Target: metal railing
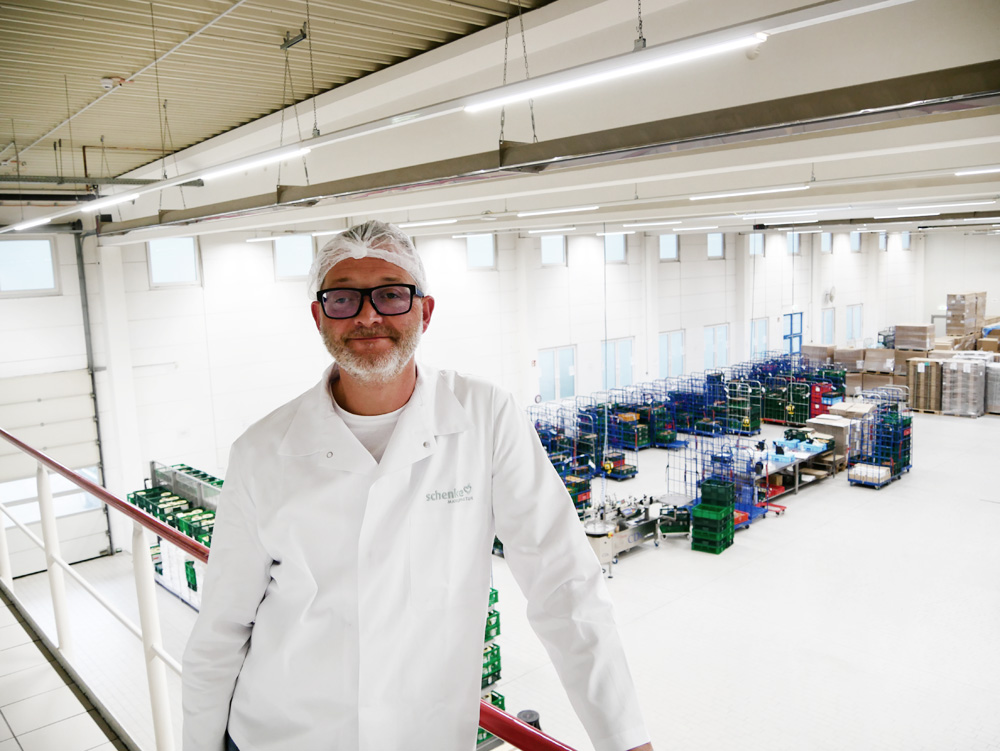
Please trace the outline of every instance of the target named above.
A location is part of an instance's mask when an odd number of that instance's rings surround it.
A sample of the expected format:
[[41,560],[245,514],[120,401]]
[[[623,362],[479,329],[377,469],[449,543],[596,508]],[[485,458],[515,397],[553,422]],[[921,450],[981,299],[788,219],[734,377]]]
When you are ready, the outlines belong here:
[[[175,747],[165,669],[170,668],[179,676],[182,671],[180,664],[163,650],[155,591],[154,569],[150,556],[142,553],[146,548],[143,530],[149,530],[203,563],[208,563],[210,549],[142,510],[115,496],[102,487],[63,465],[0,428],[0,437],[37,461],[36,479],[42,536],[41,541],[1,503],[0,508],[34,545],[44,550],[49,577],[56,631],[58,652],[69,660],[72,655],[72,642],[64,574],[72,578],[129,631],[142,641],[149,690],[156,751],[172,751]],[[132,559],[140,622],[138,627],[75,571],[61,556],[48,469],[57,473],[105,504],[132,519]],[[480,727],[523,751],[574,751],[570,747],[483,700],[480,705]],[[5,525],[0,522],[0,579],[9,591],[13,594],[13,579]]]

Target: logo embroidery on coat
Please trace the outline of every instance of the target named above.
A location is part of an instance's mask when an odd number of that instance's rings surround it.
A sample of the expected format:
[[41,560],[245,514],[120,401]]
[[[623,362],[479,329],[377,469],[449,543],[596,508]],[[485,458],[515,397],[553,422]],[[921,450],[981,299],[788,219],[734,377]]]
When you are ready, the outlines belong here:
[[471,484],[467,484],[462,488],[456,488],[449,490],[438,490],[426,493],[425,498],[427,502],[444,500],[450,503],[456,503],[474,500]]

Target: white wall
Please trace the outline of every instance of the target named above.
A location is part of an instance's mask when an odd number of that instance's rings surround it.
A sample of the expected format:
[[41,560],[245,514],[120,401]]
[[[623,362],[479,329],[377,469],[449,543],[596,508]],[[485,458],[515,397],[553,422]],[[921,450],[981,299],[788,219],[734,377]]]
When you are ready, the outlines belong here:
[[[818,235],[803,235],[800,256],[786,255],[784,232],[767,235],[765,257],[749,257],[746,236],[726,235],[726,260],[708,260],[705,235],[682,235],[679,262],[659,262],[658,234],[628,236],[626,263],[604,264],[603,238],[583,235],[567,237],[567,265],[542,267],[538,235],[498,235],[496,270],[467,270],[464,239],[447,237],[417,238],[437,307],[420,352],[424,361],[493,379],[528,405],[539,391],[537,358],[540,348],[576,347],[576,393],[585,395],[602,389],[603,339],[634,337],[634,380],[659,378],[658,333],[683,328],[687,371],[703,370],[704,326],[730,323],[730,363],[749,359],[749,319],[767,316],[771,348],[781,348],[781,314],[804,311],[804,342],[819,338],[824,293],[834,286],[838,344],[845,345],[844,321],[846,305],[864,304],[864,336],[873,338],[886,325],[923,319],[938,295],[934,290],[924,300],[924,249],[916,236],[911,251],[900,250],[898,236],[890,235],[888,251],[878,251],[876,234],[864,235],[862,253],[850,253],[848,234],[835,234],[833,254],[820,254]],[[150,288],[145,244],[95,248],[91,238],[85,251],[106,469],[122,493],[140,484],[151,459],[167,463],[181,462],[224,475],[230,443],[252,422],[314,384],[329,360],[312,323],[304,281],[275,281],[270,243],[246,243],[246,234],[201,237],[202,284],[186,287]],[[0,367],[5,375],[85,366],[80,306],[71,238],[60,238],[62,295],[51,297],[0,300]],[[976,281],[997,287],[996,240],[931,238],[926,288],[966,289]],[[957,242],[963,243],[964,266],[941,261]]]
[[926,321],[933,314],[945,313],[947,294],[987,291],[987,316],[1000,316],[1000,235],[976,235],[952,233],[932,234],[925,239],[926,271],[923,297],[924,301],[923,313]]

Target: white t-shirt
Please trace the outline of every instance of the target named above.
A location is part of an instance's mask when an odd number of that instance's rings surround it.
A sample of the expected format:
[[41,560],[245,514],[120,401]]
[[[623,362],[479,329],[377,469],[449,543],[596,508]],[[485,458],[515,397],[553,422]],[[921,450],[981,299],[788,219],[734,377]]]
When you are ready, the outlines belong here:
[[389,413],[370,416],[357,415],[346,411],[334,399],[333,404],[336,412],[359,441],[371,454],[377,462],[380,462],[386,448],[397,423],[403,407]]

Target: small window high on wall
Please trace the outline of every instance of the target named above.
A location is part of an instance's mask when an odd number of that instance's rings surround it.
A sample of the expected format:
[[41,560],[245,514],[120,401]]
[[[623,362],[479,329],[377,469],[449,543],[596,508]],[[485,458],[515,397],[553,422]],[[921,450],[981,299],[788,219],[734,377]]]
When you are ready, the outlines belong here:
[[467,244],[467,269],[496,269],[495,240],[495,234],[489,233],[487,234],[474,234],[466,236]]
[[610,233],[604,235],[605,257],[606,263],[626,263],[626,237],[624,233]]
[[789,232],[787,235],[787,255],[800,255],[800,234],[795,232]]
[[306,278],[313,263],[314,251],[313,239],[311,235],[291,235],[276,237],[273,244],[275,275],[276,280],[296,280]]
[[152,287],[195,285],[200,283],[197,243],[193,237],[151,239],[147,245],[150,283]]
[[566,265],[566,236],[559,234],[552,234],[548,235],[541,235],[541,262],[543,266],[549,266]]
[[832,253],[832,233],[828,232],[822,232],[821,235],[821,244],[820,251],[823,253]]
[[748,244],[749,254],[752,256],[764,256],[765,237],[763,233],[753,233],[749,235]]
[[659,350],[660,378],[679,376],[684,374],[684,330],[677,330],[669,332],[663,332],[659,334]]
[[575,347],[565,347],[539,350],[539,384],[541,400],[547,401],[575,396]]
[[0,296],[4,297],[45,295],[59,293],[54,244],[48,239],[2,239],[0,243]]
[[679,237],[675,234],[664,234],[659,236],[659,257],[660,261],[679,261]]
[[850,250],[853,252],[861,252],[861,233],[857,231],[852,231],[849,236],[850,238]]
[[707,248],[708,246],[707,257],[710,259],[725,259],[725,250],[724,237],[723,233],[709,233],[707,236]]
[[803,313],[798,312],[783,315],[783,330],[784,352],[787,354],[801,353],[803,326]]

